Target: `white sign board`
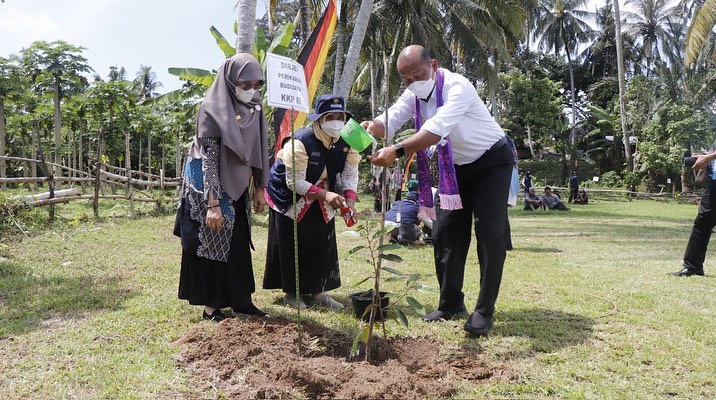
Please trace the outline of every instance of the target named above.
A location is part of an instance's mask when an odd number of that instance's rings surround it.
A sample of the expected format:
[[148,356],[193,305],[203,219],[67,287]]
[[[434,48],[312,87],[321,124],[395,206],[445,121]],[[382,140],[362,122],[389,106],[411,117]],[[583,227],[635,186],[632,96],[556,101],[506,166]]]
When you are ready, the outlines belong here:
[[267,103],[269,106],[288,109],[294,109],[305,113],[309,113],[308,91],[303,66],[297,62],[288,58],[271,53],[267,53]]
[[597,176],[595,176],[592,178],[593,182],[597,182],[599,181],[599,177]]

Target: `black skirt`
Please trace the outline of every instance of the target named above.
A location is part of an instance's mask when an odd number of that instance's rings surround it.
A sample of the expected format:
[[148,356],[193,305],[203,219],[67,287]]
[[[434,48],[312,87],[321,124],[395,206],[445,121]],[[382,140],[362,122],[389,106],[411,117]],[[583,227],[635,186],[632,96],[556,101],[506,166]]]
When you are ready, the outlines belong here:
[[[300,294],[313,294],[331,290],[341,286],[335,231],[335,218],[326,223],[321,212],[318,202],[314,202],[298,224],[299,270]],[[263,285],[263,289],[281,289],[286,293],[295,293],[294,245],[293,240],[293,220],[272,209],[270,210],[267,259]]]
[[[217,308],[230,307],[237,310],[247,307],[251,304],[251,295],[255,290],[255,286],[250,248],[250,227],[247,214],[245,194],[237,201],[233,202],[235,214],[233,233],[227,262],[216,261],[197,256],[194,252],[183,249],[182,254],[178,298],[188,300],[191,305],[202,305]],[[198,230],[198,224],[189,217],[189,211],[183,199],[177,220],[181,224],[195,224]],[[181,227],[186,230],[186,225]]]

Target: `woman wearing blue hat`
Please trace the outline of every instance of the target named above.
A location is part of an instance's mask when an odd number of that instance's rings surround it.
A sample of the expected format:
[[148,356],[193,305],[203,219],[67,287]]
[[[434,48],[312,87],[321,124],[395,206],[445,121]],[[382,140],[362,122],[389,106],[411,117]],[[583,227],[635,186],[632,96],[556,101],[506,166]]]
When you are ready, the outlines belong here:
[[[284,300],[289,306],[304,308],[310,303],[341,311],[344,306],[325,293],[341,286],[335,232],[335,212],[345,204],[355,213],[354,203],[358,200],[356,195],[360,155],[340,137],[341,130],[350,115],[345,109],[345,101],[341,96],[327,94],[317,97],[315,112],[307,117],[313,125],[294,132],[292,137],[286,139],[269,173],[269,184],[267,188],[267,202],[270,207],[267,259],[263,285],[264,289],[282,289],[285,294]],[[302,298],[296,298],[293,228],[294,207],[292,198],[294,194],[298,229],[299,286]]]

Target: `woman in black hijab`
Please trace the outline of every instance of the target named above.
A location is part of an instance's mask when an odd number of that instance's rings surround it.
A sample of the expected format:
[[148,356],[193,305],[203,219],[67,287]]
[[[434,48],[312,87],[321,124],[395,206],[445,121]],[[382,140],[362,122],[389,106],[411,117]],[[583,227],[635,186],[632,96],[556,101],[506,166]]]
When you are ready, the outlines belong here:
[[[255,290],[251,256],[250,219],[249,203],[253,202],[254,212],[261,212],[265,205],[264,190],[268,180],[267,121],[262,111],[259,90],[263,83],[263,70],[251,54],[237,54],[224,62],[219,69],[216,78],[201,105],[197,120],[196,135],[189,151],[184,177],[183,192],[174,233],[182,239],[182,256],[178,298],[188,300],[191,305],[204,305],[203,318],[217,322],[226,318],[220,308],[231,307],[235,313],[260,316],[268,315],[252,304],[251,295]],[[249,185],[253,186],[253,197],[249,193]]]

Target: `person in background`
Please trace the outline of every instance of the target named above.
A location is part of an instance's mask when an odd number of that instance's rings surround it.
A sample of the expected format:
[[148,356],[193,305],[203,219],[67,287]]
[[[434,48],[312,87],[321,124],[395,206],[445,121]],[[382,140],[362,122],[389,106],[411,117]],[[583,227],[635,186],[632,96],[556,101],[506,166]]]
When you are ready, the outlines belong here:
[[426,216],[419,214],[418,195],[418,187],[419,185],[417,180],[410,180],[407,184],[408,193],[405,199],[394,202],[390,210],[385,213],[385,221],[394,223],[398,226],[390,232],[391,238],[391,242],[403,244],[413,244],[419,240],[421,236],[420,222],[430,229],[432,229],[432,220]]
[[[285,141],[270,171],[267,199],[270,209],[267,258],[263,284],[263,289],[282,289],[285,294],[284,301],[292,307],[307,308],[307,302],[337,310],[343,309],[344,305],[329,296],[327,292],[341,286],[335,230],[335,212],[344,206],[349,208],[352,215],[356,215],[354,204],[357,200],[358,166],[361,156],[340,137],[341,129],[351,116],[345,109],[345,102],[342,96],[330,94],[317,96],[314,114],[307,116],[312,123],[311,127],[300,129]],[[302,298],[296,298],[294,236],[294,211],[292,201],[295,195],[298,230],[299,287]],[[295,163],[295,182],[293,177]]]
[[589,199],[588,195],[584,189],[580,189],[573,203],[575,204],[579,204],[584,205],[588,204]]
[[[173,233],[181,238],[182,252],[178,296],[193,305],[204,305],[202,318],[217,322],[227,318],[220,309],[229,307],[236,313],[257,316],[268,315],[252,304],[251,295],[255,289],[252,265],[249,205],[253,199],[254,212],[261,212],[265,206],[264,189],[268,182],[267,122],[262,110],[259,90],[263,83],[263,70],[251,54],[238,54],[226,60],[219,68],[217,76],[201,104],[197,119],[196,134],[187,158],[181,199]],[[254,189],[252,198],[249,189],[251,185]]]
[[[382,148],[369,157],[373,164],[386,167],[392,166],[396,158],[415,152],[418,160],[419,204],[421,211],[436,216],[432,234],[437,278],[440,286],[440,298],[438,308],[424,317],[425,322],[444,321],[467,314],[462,290],[466,260],[469,251],[474,220],[480,271],[480,290],[476,306],[463,328],[471,338],[487,334],[491,328],[506,255],[504,235],[510,181],[513,164],[513,155],[503,130],[490,114],[471,82],[463,76],[438,67],[438,63],[423,46],[411,45],[402,50],[397,59],[397,67],[406,89],[387,113],[389,118],[386,128],[383,116],[360,124],[375,136],[392,138],[398,128],[413,117],[416,133],[397,144]],[[439,179],[439,206],[434,208],[430,187],[428,155],[426,149],[437,144]]]
[[704,263],[708,245],[714,228],[716,227],[716,208],[711,202],[711,193],[716,191],[716,180],[714,164],[714,160],[716,160],[716,152],[711,152],[706,154],[693,154],[692,157],[697,158],[692,167],[695,172],[700,170],[707,169],[709,179],[708,179],[699,204],[698,213],[694,221],[693,225],[683,259],[682,269],[669,274],[679,277],[686,277],[695,275],[700,276],[704,276]]
[[528,193],[530,188],[533,187],[533,177],[531,176],[531,172],[528,168],[526,171],[521,183],[524,189],[525,194],[527,194]]
[[568,199],[568,202],[572,204],[573,200],[577,198],[579,188],[579,184],[580,182],[576,171],[572,171],[571,175],[569,179],[569,187],[570,191]]
[[551,186],[545,186],[544,193],[541,198],[543,204],[547,209],[551,210],[555,210],[568,211],[569,209],[563,203],[560,197],[552,192]]
[[536,194],[536,190],[534,187],[530,187],[529,191],[525,194],[525,198],[523,210],[530,210],[534,212],[537,209],[545,210],[545,206],[542,202],[542,198]]

